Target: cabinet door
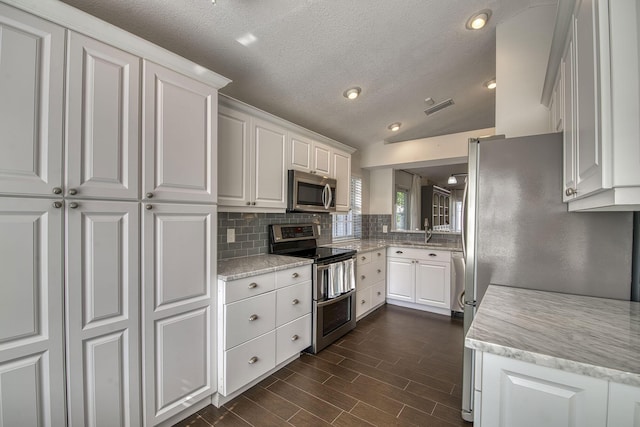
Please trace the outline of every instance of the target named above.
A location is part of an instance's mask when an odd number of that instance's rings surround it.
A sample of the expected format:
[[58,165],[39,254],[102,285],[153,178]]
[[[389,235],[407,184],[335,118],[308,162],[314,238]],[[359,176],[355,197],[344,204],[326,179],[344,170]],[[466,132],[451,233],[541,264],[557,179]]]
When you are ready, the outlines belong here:
[[218,201],[220,205],[229,206],[244,206],[250,204],[250,182],[251,178],[250,167],[251,127],[252,118],[247,114],[224,107],[219,107],[218,120]]
[[[576,119],[575,77],[574,38],[575,21],[572,17],[569,33],[569,37],[564,55],[561,62],[561,68],[564,79],[563,92],[564,101],[563,144],[563,201],[567,202],[575,198],[571,191],[576,189],[575,173],[576,155],[576,144],[575,121]],[[568,189],[571,189],[570,194],[566,194]]]
[[289,166],[294,169],[310,173],[312,165],[312,142],[304,137],[291,133],[290,138],[289,152],[290,152]]
[[109,425],[116,426],[133,426],[141,423],[140,411],[139,290],[139,204],[134,202],[77,201],[78,207],[67,209],[66,269],[67,273],[66,293],[67,331],[67,363],[69,383],[69,426]]
[[609,382],[608,414],[607,427],[635,427],[640,426],[640,387],[636,387],[628,385]]
[[356,295],[356,318],[358,319],[365,313],[370,310],[371,306],[371,288],[361,290],[357,290]]
[[62,187],[63,80],[64,54],[64,29],[49,22],[4,5],[0,4],[0,150],[0,194],[27,194],[52,195],[53,187]]
[[347,153],[338,151],[334,151],[332,155],[333,157],[333,172],[337,182],[336,191],[334,195],[336,203],[336,210],[344,212],[348,211],[350,207],[351,167],[351,156]]
[[576,174],[577,196],[580,197],[598,190],[602,188],[602,145],[600,116],[599,112],[601,101],[600,97],[598,68],[599,64],[597,17],[595,6],[595,0],[581,0],[576,3],[575,18],[575,67],[577,103],[576,108]]
[[593,427],[606,425],[607,409],[607,381],[555,369],[548,368],[503,357],[485,353],[483,357],[482,374],[481,425],[500,427],[516,426],[521,427],[571,427],[575,426]]
[[68,106],[66,138],[67,190],[73,189],[82,197],[137,199],[139,190],[139,99],[140,59],[127,53],[82,35],[69,32],[67,79]]
[[0,289],[0,426],[62,426],[66,424],[65,409],[65,383],[63,354],[62,223],[63,209],[52,207],[53,200],[0,198],[0,270],[3,274]]
[[416,303],[450,309],[450,263],[418,261],[416,265]]
[[215,206],[144,204],[142,234],[143,285],[142,306],[143,341],[144,415],[144,425],[154,425],[163,421],[214,392],[217,388],[215,371],[216,363],[216,353],[211,351],[215,341],[212,334],[216,327],[211,312],[215,302],[212,287],[216,272],[216,215]]
[[413,302],[415,297],[415,265],[413,260],[388,257],[387,276],[387,297],[389,298]]
[[217,93],[215,89],[151,62],[144,61],[144,95],[143,116],[145,124],[143,138],[144,166],[144,193],[161,200],[201,202],[215,203],[217,199]]
[[285,159],[287,130],[264,120],[255,119],[254,134],[253,168],[254,176],[253,180],[254,194],[251,203],[257,207],[286,209],[286,178]]
[[319,143],[314,142],[312,149],[313,150],[312,161],[313,161],[312,168],[313,173],[314,173],[326,176],[333,176],[332,174],[333,172],[331,167],[332,159],[332,153],[330,147]]

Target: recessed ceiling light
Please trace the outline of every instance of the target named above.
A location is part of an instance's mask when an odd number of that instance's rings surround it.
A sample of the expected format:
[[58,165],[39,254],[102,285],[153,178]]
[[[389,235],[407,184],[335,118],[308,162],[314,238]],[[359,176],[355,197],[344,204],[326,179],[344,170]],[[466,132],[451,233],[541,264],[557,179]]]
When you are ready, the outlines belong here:
[[359,96],[361,92],[361,88],[359,87],[352,87],[354,88],[347,89],[343,94],[343,96],[351,100],[355,99]]
[[392,131],[393,132],[395,132],[399,130],[401,126],[401,123],[399,122],[394,122],[388,126],[388,129]]
[[247,33],[237,38],[236,41],[246,47],[254,43],[258,40],[256,36],[251,33]]
[[495,79],[491,79],[483,84],[484,86],[485,87],[492,90],[496,88],[497,84]]
[[492,10],[486,9],[476,13],[469,18],[466,24],[466,28],[470,30],[478,30],[484,27],[489,20],[491,16]]

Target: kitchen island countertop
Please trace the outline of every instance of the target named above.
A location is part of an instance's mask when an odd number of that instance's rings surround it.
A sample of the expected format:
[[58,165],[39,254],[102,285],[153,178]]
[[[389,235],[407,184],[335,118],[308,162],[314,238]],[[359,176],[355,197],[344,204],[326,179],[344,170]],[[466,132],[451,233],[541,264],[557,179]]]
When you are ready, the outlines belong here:
[[490,285],[484,297],[465,339],[466,347],[539,365],[640,387],[640,303],[634,302]]
[[234,280],[296,267],[304,265],[309,265],[313,263],[311,259],[269,254],[219,260],[217,265],[218,271],[218,279],[226,281]]

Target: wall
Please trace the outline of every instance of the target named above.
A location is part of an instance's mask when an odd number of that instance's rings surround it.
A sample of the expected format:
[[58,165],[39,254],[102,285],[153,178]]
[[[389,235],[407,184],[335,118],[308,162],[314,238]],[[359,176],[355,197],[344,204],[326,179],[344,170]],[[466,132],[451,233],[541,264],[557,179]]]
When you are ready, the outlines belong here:
[[392,215],[393,186],[394,176],[394,170],[390,168],[384,169],[375,169],[370,171],[369,184],[369,206],[368,213],[373,214],[385,214]]
[[504,134],[508,137],[531,135],[549,132],[549,110],[540,103],[555,21],[556,5],[545,5],[529,8],[496,26],[496,106],[495,129],[496,134]]
[[390,144],[379,142],[373,144],[363,149],[360,154],[360,168],[377,168],[386,167],[407,168],[465,163],[468,156],[468,142],[469,138],[494,135],[494,128],[487,128],[458,133],[406,141]]

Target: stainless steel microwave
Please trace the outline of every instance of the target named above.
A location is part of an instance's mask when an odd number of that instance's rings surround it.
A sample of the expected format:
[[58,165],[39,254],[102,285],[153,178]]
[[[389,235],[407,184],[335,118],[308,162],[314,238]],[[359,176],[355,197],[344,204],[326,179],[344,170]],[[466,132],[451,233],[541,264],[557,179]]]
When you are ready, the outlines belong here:
[[290,212],[336,212],[335,202],[336,179],[294,170],[288,170],[288,205],[287,210]]

